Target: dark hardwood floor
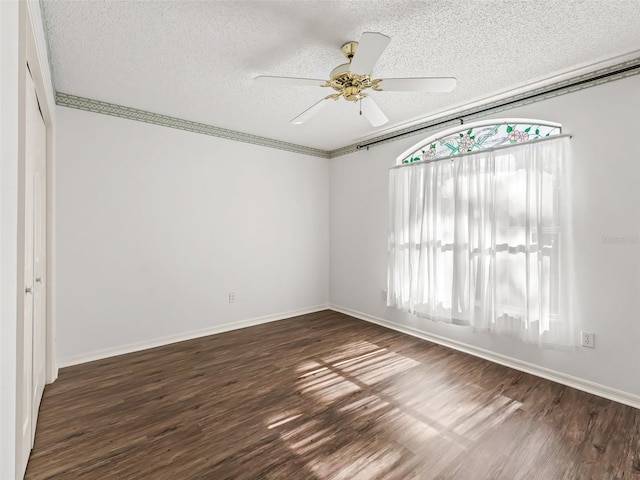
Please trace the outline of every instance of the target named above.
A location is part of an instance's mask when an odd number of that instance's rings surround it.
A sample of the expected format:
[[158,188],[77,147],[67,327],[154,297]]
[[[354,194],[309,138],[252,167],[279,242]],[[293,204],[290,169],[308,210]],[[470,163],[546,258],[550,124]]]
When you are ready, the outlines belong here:
[[289,479],[640,479],[640,411],[331,311],[327,311],[62,369],[58,380],[45,390],[35,444],[27,471],[26,479]]

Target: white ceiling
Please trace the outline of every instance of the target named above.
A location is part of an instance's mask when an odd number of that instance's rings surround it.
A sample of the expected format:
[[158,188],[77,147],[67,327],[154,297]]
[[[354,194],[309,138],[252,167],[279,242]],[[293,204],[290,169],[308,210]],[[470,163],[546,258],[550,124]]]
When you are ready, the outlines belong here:
[[[514,0],[344,1],[100,1],[45,1],[45,14],[51,50],[56,91],[62,92],[326,150],[336,149],[383,130],[611,58],[640,50],[640,0]],[[390,123],[376,130],[359,114],[355,104],[340,100],[303,125],[290,125],[290,120],[330,92],[318,87],[292,87],[282,91],[272,85],[254,85],[251,80],[258,75],[270,75],[327,78],[332,68],[345,61],[338,48],[347,41],[358,39],[363,31],[382,32],[393,39],[373,70],[374,77],[453,76],[458,79],[457,89],[448,94],[389,92],[371,94],[390,119]]]

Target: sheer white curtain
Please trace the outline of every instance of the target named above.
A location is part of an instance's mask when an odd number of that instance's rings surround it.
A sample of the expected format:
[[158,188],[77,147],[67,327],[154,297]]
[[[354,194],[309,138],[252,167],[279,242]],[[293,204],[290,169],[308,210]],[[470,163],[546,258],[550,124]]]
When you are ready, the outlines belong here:
[[511,335],[530,343],[561,345],[573,345],[575,341],[571,314],[570,273],[571,269],[570,212],[568,208],[568,184],[565,172],[568,162],[568,138],[562,137],[475,153],[429,163],[416,163],[390,169],[388,304],[434,320],[470,326],[475,329]]

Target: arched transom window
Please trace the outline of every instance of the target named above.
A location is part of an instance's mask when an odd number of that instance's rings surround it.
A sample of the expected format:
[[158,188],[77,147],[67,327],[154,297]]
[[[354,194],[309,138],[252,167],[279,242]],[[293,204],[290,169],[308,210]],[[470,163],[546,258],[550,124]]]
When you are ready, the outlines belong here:
[[476,151],[530,141],[561,134],[561,124],[537,120],[523,119],[502,119],[483,121],[456,127],[434,135],[418,143],[399,156],[397,160],[399,164],[403,164],[444,158]]

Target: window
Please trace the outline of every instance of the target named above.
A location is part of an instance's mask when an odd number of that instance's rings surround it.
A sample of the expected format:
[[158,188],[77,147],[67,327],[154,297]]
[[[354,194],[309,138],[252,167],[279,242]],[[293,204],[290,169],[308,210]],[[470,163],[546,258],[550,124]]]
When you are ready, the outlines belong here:
[[[511,335],[529,343],[571,345],[573,341],[567,278],[570,268],[569,229],[564,169],[567,160],[568,138],[560,135],[560,125],[537,122],[505,121],[498,124],[468,126],[464,132],[451,131],[421,143],[400,157],[402,164],[390,170],[390,202],[388,304],[428,318],[471,327],[475,329]],[[529,137],[535,142],[524,142],[525,134],[532,133]],[[472,137],[473,144],[463,141],[466,135]],[[404,162],[412,155],[420,160]],[[436,150],[430,157],[427,150]]]
[[519,119],[505,119],[498,122],[494,120],[474,123],[463,127],[456,127],[426,139],[402,154],[398,159],[399,163],[407,164],[419,161],[439,159],[486,149],[530,141],[561,134],[561,128],[559,124],[535,120]]

